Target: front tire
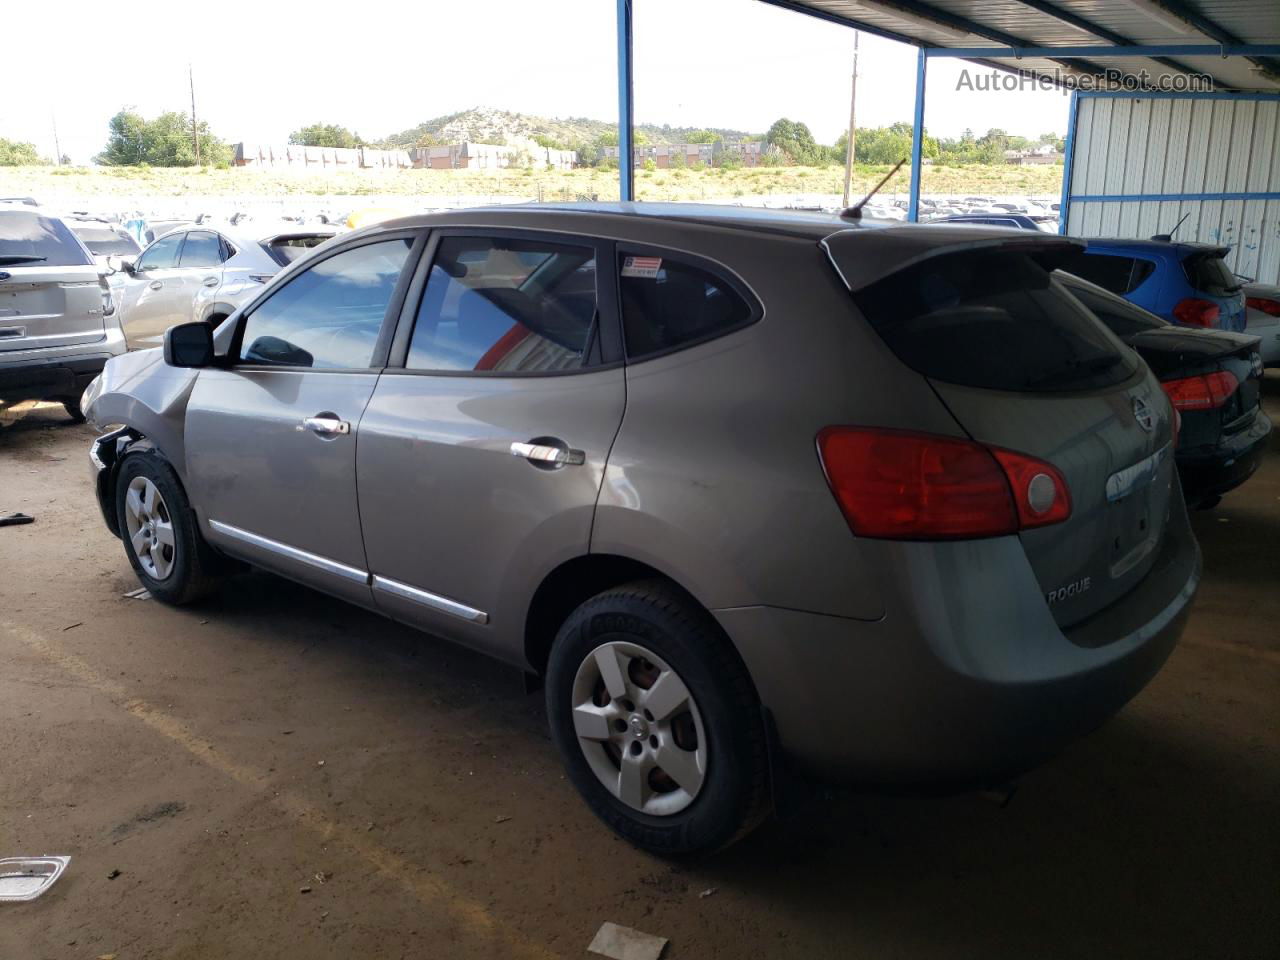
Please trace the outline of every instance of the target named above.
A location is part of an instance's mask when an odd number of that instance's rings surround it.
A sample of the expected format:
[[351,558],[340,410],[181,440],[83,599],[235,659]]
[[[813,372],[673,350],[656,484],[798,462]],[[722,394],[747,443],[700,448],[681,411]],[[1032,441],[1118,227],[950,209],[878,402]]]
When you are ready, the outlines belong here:
[[140,582],[157,600],[176,605],[186,604],[207,595],[217,587],[221,579],[216,572],[218,560],[199,533],[189,502],[173,469],[154,450],[129,454],[121,463],[116,480],[117,521],[127,556]]
[[547,711],[553,736],[570,778],[594,813],[623,838],[658,855],[683,856],[709,852],[729,845],[758,825],[768,812],[767,759],[763,714],[748,672],[711,616],[676,588],[660,580],[630,584],[601,593],[581,605],[562,626],[551,651],[546,682]]

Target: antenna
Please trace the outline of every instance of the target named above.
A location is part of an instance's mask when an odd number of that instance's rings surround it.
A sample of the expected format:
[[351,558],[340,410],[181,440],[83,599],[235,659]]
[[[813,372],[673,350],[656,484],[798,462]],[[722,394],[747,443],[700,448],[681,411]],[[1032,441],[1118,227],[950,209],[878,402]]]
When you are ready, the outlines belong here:
[[1153,241],[1171,242],[1173,235],[1180,227],[1190,215],[1190,210],[1180,218],[1174,228],[1166,234],[1158,234],[1151,237]]
[[862,208],[906,162],[907,158],[903,158],[877,183],[874,188],[856,204],[842,211],[839,215],[842,219],[855,220],[860,220]]

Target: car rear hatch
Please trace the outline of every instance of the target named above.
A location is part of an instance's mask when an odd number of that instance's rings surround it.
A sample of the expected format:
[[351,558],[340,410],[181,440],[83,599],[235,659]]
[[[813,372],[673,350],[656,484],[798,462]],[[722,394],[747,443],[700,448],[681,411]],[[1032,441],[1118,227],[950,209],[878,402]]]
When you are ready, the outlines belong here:
[[104,310],[109,308],[105,285],[88,252],[60,220],[27,211],[0,211],[0,356],[7,352],[73,345],[97,341],[104,337]]
[[[1171,408],[1153,377],[1131,351],[1047,273],[1081,249],[1077,243],[1028,231],[1021,233],[927,226],[877,230],[872,241],[863,231],[844,231],[823,242],[860,310],[899,360],[924,377],[970,438],[984,445],[1029,455],[1057,468],[1070,495],[1070,515],[1063,521],[1022,530],[1018,536],[1057,623],[1067,628],[1115,602],[1140,582],[1157,558],[1169,515],[1173,469]],[[1030,497],[1030,489],[1011,489],[1015,499]]]
[[[1246,328],[1246,299],[1243,287],[1243,281],[1232,272],[1224,259],[1230,251],[1229,247],[1196,248],[1183,257],[1182,266],[1189,284],[1198,295],[1219,308],[1218,322],[1212,325],[1227,331],[1240,331]],[[1179,316],[1179,311],[1175,305],[1175,316]]]
[[1129,342],[1141,352],[1182,417],[1179,451],[1210,445],[1251,427],[1260,405],[1262,369],[1258,336],[1220,331],[1189,331],[1170,326],[1144,332],[1129,338]]

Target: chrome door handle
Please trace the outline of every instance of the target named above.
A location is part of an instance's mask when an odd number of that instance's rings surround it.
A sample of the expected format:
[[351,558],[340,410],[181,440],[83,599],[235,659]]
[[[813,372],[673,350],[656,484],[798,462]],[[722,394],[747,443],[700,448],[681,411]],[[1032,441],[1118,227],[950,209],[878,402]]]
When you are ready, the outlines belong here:
[[217,286],[219,282],[218,277],[206,277],[202,282],[204,286],[211,287]]
[[330,417],[308,417],[303,420],[301,424],[296,427],[297,431],[309,430],[320,435],[346,435],[350,433],[350,422]]
[[539,444],[523,442],[512,442],[509,449],[513,455],[533,461],[537,464],[564,465],[582,465],[585,461],[584,451],[550,444]]
[[158,280],[152,280],[148,285],[150,289],[154,290],[158,290],[163,287],[163,283]]

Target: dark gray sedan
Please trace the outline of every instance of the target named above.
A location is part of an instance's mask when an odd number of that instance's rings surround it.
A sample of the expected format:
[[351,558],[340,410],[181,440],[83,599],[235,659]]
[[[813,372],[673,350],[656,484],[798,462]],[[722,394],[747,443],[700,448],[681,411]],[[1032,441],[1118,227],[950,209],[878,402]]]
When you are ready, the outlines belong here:
[[545,681],[548,718],[571,779],[600,818],[637,845],[672,855],[722,847],[751,828],[769,811],[771,780],[791,768],[825,777],[898,786],[1002,783],[1114,714],[1153,677],[1177,641],[1199,581],[1199,555],[1176,484],[1172,408],[1150,370],[1050,276],[1079,245],[1054,236],[962,226],[862,227],[830,217],[692,206],[601,205],[472,210],[386,222],[341,238],[283,271],[215,331],[193,323],[169,330],[163,348],[114,359],[84,397],[87,414],[110,431],[93,444],[94,478],[105,516],[143,584],[163,602],[191,602],[243,563],[269,570],[496,656]]

